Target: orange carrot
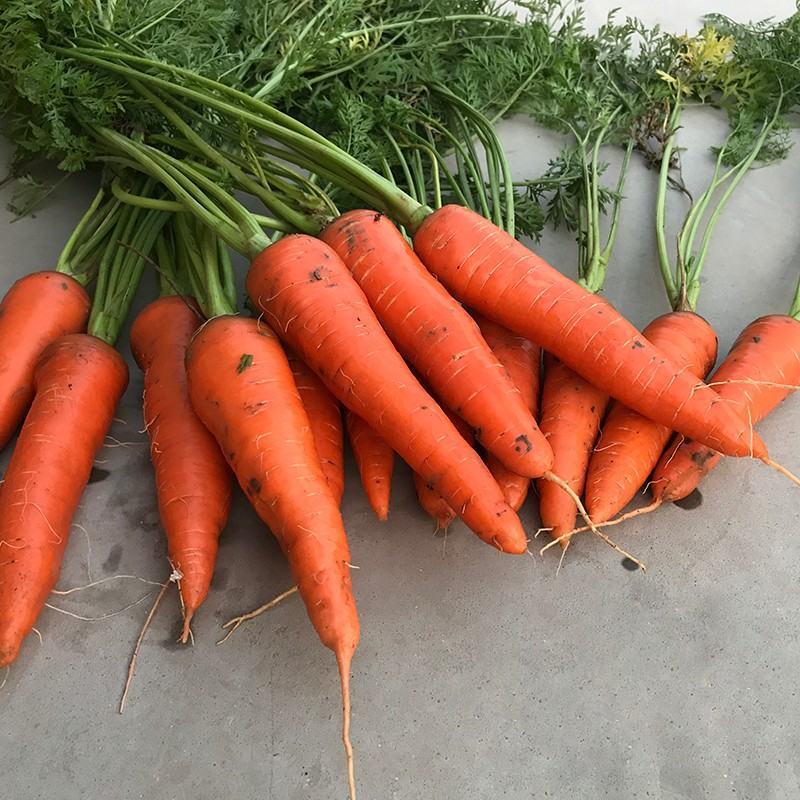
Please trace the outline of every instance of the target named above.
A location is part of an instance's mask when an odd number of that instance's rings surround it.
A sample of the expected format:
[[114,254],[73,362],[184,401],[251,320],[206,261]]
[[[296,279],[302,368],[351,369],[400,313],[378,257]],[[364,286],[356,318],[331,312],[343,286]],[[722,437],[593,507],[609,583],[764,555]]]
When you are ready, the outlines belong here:
[[170,564],[181,576],[178,584],[184,613],[184,622],[181,641],[188,642],[192,618],[207,596],[216,563],[219,536],[227,521],[231,492],[230,472],[216,441],[193,411],[189,398],[184,356],[201,319],[200,312],[194,304],[177,296],[164,296],[151,303],[138,315],[131,329],[131,347],[137,363],[144,373],[144,416],[155,474],[159,513],[166,534]]
[[566,278],[516,240],[475,213],[457,206],[446,206],[424,219],[413,241],[421,260],[456,298],[509,329],[532,340],[556,356],[586,380],[647,417],[732,456],[752,456],[766,460],[767,448],[734,406],[721,402],[718,394],[672,363],[651,344],[608,303]]
[[[540,388],[541,356],[540,348],[528,340],[477,314],[473,314],[483,337],[519,391],[524,402],[534,418],[538,418],[538,408]],[[486,456],[487,466],[503,492],[507,503],[517,512],[524,504],[531,480],[527,477],[511,471],[489,452]]]
[[255,320],[232,316],[212,318],[195,336],[186,355],[190,397],[195,411],[217,440],[244,491],[261,519],[267,524],[286,555],[311,622],[323,644],[335,653],[342,683],[344,722],[343,734],[352,780],[352,753],[349,740],[349,677],[351,660],[359,640],[359,624],[351,585],[349,548],[339,507],[323,473],[307,416],[286,357],[272,330]]
[[[742,413],[755,424],[772,412],[792,391],[790,387],[800,385],[800,321],[790,315],[770,315],[755,320],[743,330],[724,361],[716,371],[710,383],[722,398],[740,408]],[[721,454],[694,441],[683,441],[680,437],[663,455],[652,476],[651,489],[655,504],[680,500],[690,494],[719,462]]]
[[74,513],[90,475],[95,456],[112,421],[117,403],[127,383],[128,371],[124,361],[117,351],[100,339],[84,334],[71,334],[53,341],[42,353],[34,374],[35,397],[22,429],[0,490],[0,667],[8,665],[16,658],[23,640],[34,624],[57,580]]
[[552,467],[552,454],[523,398],[483,338],[473,319],[427,271],[394,224],[382,214],[363,210],[349,212],[329,223],[320,237],[338,253],[363,291],[376,315],[399,351],[414,368],[435,396],[473,428],[476,440],[508,468],[531,477],[539,477]]
[[430,395],[419,384],[380,326],[364,295],[337,254],[323,242],[305,235],[289,235],[263,250],[254,260],[247,277],[247,291],[252,301],[283,340],[296,350],[342,403],[364,419],[399,454],[436,489],[483,540],[506,552],[524,553],[528,545],[518,516],[508,507],[496,483],[477,454],[469,447]]
[[[550,440],[555,456],[553,472],[565,480],[579,497],[583,491],[589,459],[608,400],[608,395],[590,384],[566,365],[546,353],[545,360],[545,372],[541,403],[540,428]],[[559,486],[549,481],[539,480],[537,484],[539,495],[539,510],[542,524],[555,540],[575,529],[577,510],[575,501]],[[569,538],[560,539],[562,547],[568,546]]]
[[[605,421],[601,435],[590,460],[587,477],[585,502],[590,515],[596,523],[607,521],[618,515],[631,500],[653,470],[668,441],[671,430],[646,418],[620,403],[613,403]],[[699,379],[704,379],[717,358],[717,338],[711,326],[700,316],[690,311],[674,311],[657,318],[644,329],[643,335],[677,364]]]
[[19,425],[33,399],[34,374],[37,361],[45,347],[62,335],[79,332],[85,329],[90,303],[87,293],[77,281],[68,275],[53,271],[44,271],[30,274],[16,281],[8,291],[0,304],[0,448],[4,447]]
[[342,419],[339,404],[322,382],[304,362],[292,354],[287,354],[297,389],[311,425],[311,431],[324,475],[337,503],[341,504],[344,487],[344,464]]
[[[413,478],[415,489],[419,503],[423,509],[436,523],[435,532],[446,531],[457,515],[444,498],[438,493],[433,485],[425,480],[422,476],[415,472]],[[473,438],[472,431],[465,421],[450,412],[445,412],[459,433],[467,443],[472,444]]]
[[346,423],[349,439],[366,495],[371,507],[379,520],[384,521],[388,518],[392,476],[394,467],[394,451],[361,417],[348,410],[346,414]]

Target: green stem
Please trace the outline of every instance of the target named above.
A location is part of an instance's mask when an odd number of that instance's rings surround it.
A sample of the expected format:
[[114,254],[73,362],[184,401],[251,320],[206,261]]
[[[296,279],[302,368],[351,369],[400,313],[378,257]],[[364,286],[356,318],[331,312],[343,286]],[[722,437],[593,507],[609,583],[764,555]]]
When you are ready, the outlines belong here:
[[133,194],[123,189],[120,185],[118,179],[115,179],[111,185],[112,194],[119,200],[124,203],[142,208],[154,210],[159,210],[167,212],[181,212],[185,210],[184,206],[179,202]]
[[789,315],[800,321],[800,280],[798,280],[793,300],[792,305],[789,311]]
[[681,102],[678,94],[666,123],[666,136],[661,160],[656,205],[656,237],[659,266],[668,297],[673,309],[677,308],[681,295],[673,272],[668,250],[666,236],[666,201],[671,158],[674,151],[677,128],[681,113]]
[[[314,172],[324,177],[332,165],[346,175],[346,182],[338,181],[341,186],[363,199],[368,195],[376,195],[382,199],[380,206],[413,233],[432,209],[421,205],[384,178],[311,130],[273,108],[242,93],[191,72],[123,53],[92,50],[53,48],[55,51],[161,88],[168,94],[176,93],[222,112],[251,126],[287,146],[293,161],[296,154],[314,162]],[[239,100],[245,108],[238,107],[207,92],[201,92],[102,58],[95,53],[161,70],[167,69],[174,74],[186,76],[197,83]]]
[[88,284],[91,278],[90,272],[75,271],[70,258],[80,238],[85,234],[87,230],[96,225],[97,218],[96,214],[105,196],[103,188],[98,191],[89,207],[73,230],[58,258],[56,266],[56,271],[68,274],[84,286]]
[[88,328],[89,333],[111,345],[115,343],[122,325],[129,311],[144,269],[145,262],[169,215],[164,212],[130,207],[121,239],[112,238],[108,246],[108,256],[105,260],[106,276],[104,293],[95,296]]
[[174,296],[183,293],[180,286],[176,262],[174,256],[173,246],[170,241],[169,227],[165,225],[156,241],[155,250],[159,271],[159,279],[160,297]]
[[688,279],[688,284],[686,292],[686,299],[690,309],[695,309],[700,289],[700,277],[707,255],[714,229],[724,209],[738,185],[749,171],[757,158],[770,131],[778,119],[779,107],[774,115],[764,123],[762,130],[751,150],[735,169],[735,173],[713,211],[706,225],[697,256],[693,259]]
[[166,166],[143,146],[130,140],[126,137],[109,129],[97,129],[96,135],[114,148],[127,156],[145,172],[161,181],[182,203],[206,225],[213,229],[235,249],[251,258],[267,246],[269,240],[262,234],[263,239],[249,242],[238,229],[223,218],[222,211],[218,214],[213,213],[195,197],[196,192],[189,191],[186,187],[191,182]]

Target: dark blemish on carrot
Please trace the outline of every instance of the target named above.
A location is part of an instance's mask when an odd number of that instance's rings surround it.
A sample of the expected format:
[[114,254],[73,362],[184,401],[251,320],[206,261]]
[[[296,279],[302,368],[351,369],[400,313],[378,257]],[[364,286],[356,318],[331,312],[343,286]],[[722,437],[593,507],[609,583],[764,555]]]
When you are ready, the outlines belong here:
[[231,461],[231,462],[235,460],[236,455],[234,451],[230,451],[227,455],[229,461]]
[[336,283],[328,283],[330,284],[326,284],[326,288],[335,288],[339,285]]
[[64,290],[68,290],[69,287],[67,283],[63,281],[62,281],[60,285],[63,291]]
[[761,337],[757,335],[752,336],[752,340],[754,343],[758,343],[761,341]]
[[632,349],[643,349],[645,346],[641,341],[637,340],[635,340],[632,345]]
[[237,374],[243,373],[246,369],[252,365],[254,358],[253,354],[242,354],[239,363],[237,367]]
[[257,478],[253,477],[249,479],[247,486],[248,491],[257,494],[261,492],[262,484]]
[[330,260],[330,254],[327,252],[325,251],[324,250],[322,254],[324,259],[329,260]]
[[701,492],[697,488],[691,492],[691,493],[681,500],[674,501],[674,505],[685,510],[693,510],[701,506],[703,502],[703,497]]
[[349,253],[352,253],[355,249],[357,245],[357,239],[354,233],[350,230],[349,230],[346,237],[346,246]]
[[380,220],[383,215],[379,212],[378,212],[374,214],[372,221],[376,223]]
[[596,411],[596,406],[594,405],[593,404],[590,408],[590,412],[593,413]]
[[428,408],[428,406],[426,405],[424,405],[419,408],[422,410],[427,410]]
[[119,566],[123,552],[123,547],[119,544],[115,544],[111,549],[108,556],[101,566],[105,572],[115,572]]
[[426,483],[427,490],[433,491],[435,490],[435,486],[430,482]]
[[88,483],[91,484],[98,483],[104,481],[109,475],[111,471],[96,467],[93,467],[90,476]]
[[321,281],[322,279],[321,268],[316,268],[309,273],[310,280],[313,282]]
[[692,461],[699,467],[703,467],[709,459],[713,458],[715,452],[711,450],[705,449],[706,450],[693,452],[691,456]]
[[621,563],[624,569],[631,572],[639,570],[639,566],[631,559],[626,557],[622,559]]
[[73,388],[73,386],[70,382],[68,385],[68,389],[71,391]]
[[526,435],[519,435],[515,440],[515,445],[514,449],[519,453],[529,453],[532,449],[532,445],[530,441]]

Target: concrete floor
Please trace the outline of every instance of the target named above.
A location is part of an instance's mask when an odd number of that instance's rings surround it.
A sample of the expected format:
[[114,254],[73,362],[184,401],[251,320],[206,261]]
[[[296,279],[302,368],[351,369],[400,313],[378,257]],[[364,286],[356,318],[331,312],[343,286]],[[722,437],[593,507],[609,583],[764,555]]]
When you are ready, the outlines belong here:
[[[800,702],[796,677],[800,668],[800,516],[797,489],[756,463],[724,462],[703,486],[701,508],[665,508],[645,522],[616,533],[650,567],[647,575],[626,571],[615,554],[591,538],[580,540],[559,576],[555,558],[501,557],[457,524],[444,544],[415,503],[407,469],[398,468],[389,523],[374,521],[350,463],[343,509],[351,540],[363,636],[353,669],[354,739],[361,796],[370,800],[541,798],[783,799],[800,797]],[[122,717],[116,711],[130,652],[151,599],[101,621],[85,622],[46,610],[10,674],[0,694],[0,797],[18,800],[218,800],[327,800],[346,797],[339,733],[339,698],[333,658],[318,642],[297,599],[287,602],[216,648],[221,622],[290,586],[289,572],[275,542],[239,495],[222,544],[213,590],[194,627],[195,647],[179,647],[177,599],[169,595],[142,649],[128,708]],[[800,267],[800,150],[784,166],[753,172],[732,202],[714,240],[699,308],[718,329],[723,353],[752,317],[785,310]],[[76,520],[59,585],[62,589],[120,573],[161,581],[168,573],[140,411],[141,376],[135,367],[112,434],[122,445],[104,449]],[[655,264],[651,217],[654,177],[637,164],[630,176],[616,261],[608,280],[608,296],[639,325],[667,309]],[[50,267],[94,190],[91,178],[78,178],[61,187],[34,219],[0,223],[0,292],[25,271]],[[54,606],[95,618],[123,608],[155,588],[122,578],[70,597],[53,597]],[[517,174],[534,176],[558,145],[553,138],[519,122],[502,127]],[[760,428],[777,461],[799,470],[800,400],[793,398]],[[685,165],[689,184],[698,186],[711,169],[706,147],[720,139],[724,123],[707,114],[687,118]],[[570,238],[548,232],[538,251],[569,272],[575,257]],[[694,2],[683,0],[665,21],[675,30],[694,25]],[[747,3],[719,0],[718,8],[740,18],[750,12]],[[791,2],[760,3],[758,14],[788,15]],[[655,18],[648,4],[628,1],[622,10]],[[523,515],[531,533],[538,527],[533,507]],[[607,3],[590,2],[592,18],[603,16]]]

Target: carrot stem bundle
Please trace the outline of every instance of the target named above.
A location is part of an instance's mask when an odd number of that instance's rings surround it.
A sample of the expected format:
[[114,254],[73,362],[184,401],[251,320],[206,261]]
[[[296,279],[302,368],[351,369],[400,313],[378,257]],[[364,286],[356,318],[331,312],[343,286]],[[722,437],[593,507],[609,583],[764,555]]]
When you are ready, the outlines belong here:
[[[137,56],[91,48],[53,49],[159,90],[162,103],[193,102],[248,125],[281,145],[269,151],[387,210],[414,235],[415,248],[425,264],[459,300],[549,350],[594,385],[651,418],[730,455],[767,457],[766,447],[749,425],[731,409],[721,408],[713,390],[687,376],[648,343],[614,309],[564,277],[494,226],[466,209],[446,206],[433,213],[336,146],[267,104],[208,79]],[[200,201],[215,187],[189,187],[185,171],[178,175],[168,158],[109,130],[93,131],[104,144],[163,180],[187,209],[207,220],[234,246],[253,257],[264,247],[263,237],[253,229],[253,219],[228,196],[219,214]]]

